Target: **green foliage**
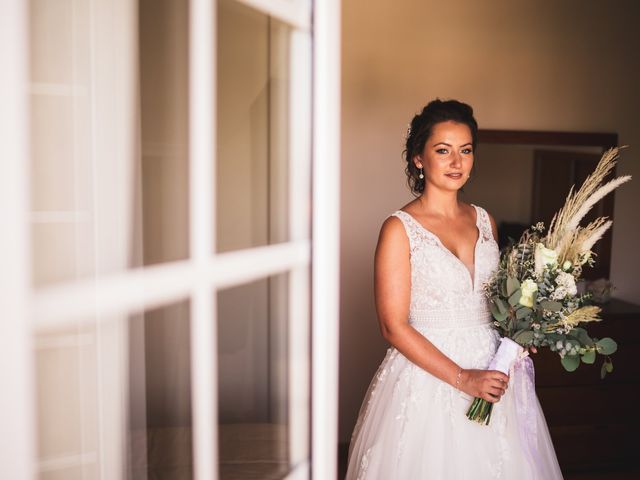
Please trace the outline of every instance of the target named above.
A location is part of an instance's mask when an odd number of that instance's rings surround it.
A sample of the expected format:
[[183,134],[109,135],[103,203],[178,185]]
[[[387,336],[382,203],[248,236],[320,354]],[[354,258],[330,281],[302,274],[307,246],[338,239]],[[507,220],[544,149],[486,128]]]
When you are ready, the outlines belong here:
[[508,310],[508,308],[506,304],[501,298],[497,297],[493,299],[500,313],[506,313]]
[[569,332],[569,335],[577,339],[583,346],[588,347],[593,347],[595,343],[589,336],[585,329],[579,327],[575,327],[574,329]]
[[612,373],[613,371],[613,365],[609,357],[607,357],[604,362],[601,368],[601,379],[604,379],[607,373]]
[[512,277],[508,277],[506,281],[507,296],[512,296],[514,292],[520,288],[520,283],[516,278]]
[[506,311],[501,312],[496,304],[496,303],[491,302],[490,309],[493,316],[495,320],[499,321],[497,322],[502,322],[507,318],[508,314]]
[[595,350],[588,350],[582,355],[581,359],[583,363],[588,364],[592,364],[595,362],[596,354]]
[[606,355],[614,354],[617,349],[617,343],[612,339],[608,337],[604,337],[606,338],[601,339],[596,342],[596,347],[599,354]]
[[580,363],[580,357],[577,355],[567,355],[561,358],[561,363],[563,367],[564,367],[566,371],[571,372],[575,371],[578,367]]
[[525,330],[518,332],[514,337],[514,341],[523,346],[527,346],[531,344],[533,340],[534,336],[534,332],[530,330]]
[[555,312],[562,310],[562,305],[560,302],[549,300],[544,300],[540,302],[540,305],[543,309]]
[[520,289],[518,289],[509,297],[508,302],[511,306],[515,306],[519,304],[518,303],[522,295],[522,293]]

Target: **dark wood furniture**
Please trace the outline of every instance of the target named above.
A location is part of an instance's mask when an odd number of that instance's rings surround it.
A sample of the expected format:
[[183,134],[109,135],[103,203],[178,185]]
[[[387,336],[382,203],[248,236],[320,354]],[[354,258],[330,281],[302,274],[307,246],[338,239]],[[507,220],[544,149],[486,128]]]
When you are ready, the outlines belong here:
[[602,322],[590,325],[589,332],[597,338],[609,336],[618,342],[618,350],[612,357],[615,370],[602,381],[600,377],[601,358],[599,355],[594,365],[582,365],[574,372],[566,372],[560,364],[558,355],[547,350],[533,356],[536,372],[536,390],[545,415],[563,473],[586,471],[625,471],[637,467],[640,425],[638,410],[640,403],[640,306],[613,298],[609,303],[602,305]]

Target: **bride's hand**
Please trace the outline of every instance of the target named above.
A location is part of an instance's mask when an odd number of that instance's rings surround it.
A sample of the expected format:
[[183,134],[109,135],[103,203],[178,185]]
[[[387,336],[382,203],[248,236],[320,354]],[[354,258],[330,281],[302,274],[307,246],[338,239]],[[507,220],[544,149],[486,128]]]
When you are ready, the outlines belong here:
[[507,389],[509,377],[501,372],[492,370],[463,369],[460,378],[459,389],[473,397],[479,397],[489,402],[494,403],[498,402]]

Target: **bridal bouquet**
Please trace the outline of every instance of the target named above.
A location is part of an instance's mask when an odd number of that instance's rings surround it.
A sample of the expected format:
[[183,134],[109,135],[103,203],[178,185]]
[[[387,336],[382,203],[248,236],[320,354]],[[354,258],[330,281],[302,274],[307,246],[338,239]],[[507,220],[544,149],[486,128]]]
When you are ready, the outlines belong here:
[[[568,371],[574,371],[581,363],[594,364],[597,354],[604,357],[601,373],[602,377],[614,369],[610,357],[617,349],[616,342],[610,338],[591,338],[585,324],[599,320],[600,307],[589,305],[589,294],[581,295],[577,293],[576,282],[580,279],[583,268],[594,264],[592,248],[613,223],[605,217],[600,217],[585,226],[578,225],[595,203],[622,184],[630,180],[631,176],[622,176],[602,184],[605,178],[615,165],[618,157],[618,148],[613,148],[604,153],[595,170],[590,174],[577,192],[571,187],[564,205],[554,216],[546,235],[544,224],[540,222],[525,231],[518,242],[508,247],[502,255],[496,272],[483,286],[484,292],[489,299],[495,326],[503,337],[499,348],[489,367],[507,374],[514,364],[519,364],[529,382],[523,389],[533,392],[533,364],[527,356],[529,348],[546,347],[559,354],[562,366]],[[493,404],[476,397],[467,413],[468,418],[485,425],[489,423]]]

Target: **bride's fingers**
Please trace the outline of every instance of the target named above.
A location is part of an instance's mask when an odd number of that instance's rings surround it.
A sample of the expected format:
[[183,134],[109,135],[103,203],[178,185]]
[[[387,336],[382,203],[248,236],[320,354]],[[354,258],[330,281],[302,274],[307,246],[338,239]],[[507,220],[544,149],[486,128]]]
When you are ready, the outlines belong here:
[[502,382],[507,383],[508,383],[509,379],[509,377],[503,373],[499,371],[494,370],[492,371],[491,372],[491,378],[502,381]]
[[488,393],[499,398],[500,397],[503,395],[504,395],[505,391],[503,388],[497,387],[491,387],[488,391]]
[[492,388],[498,388],[496,389],[506,390],[508,384],[501,380],[497,379],[490,379],[485,385]]
[[499,396],[495,396],[488,392],[485,392],[485,393],[481,395],[481,398],[491,403],[497,403],[500,399],[500,397]]

